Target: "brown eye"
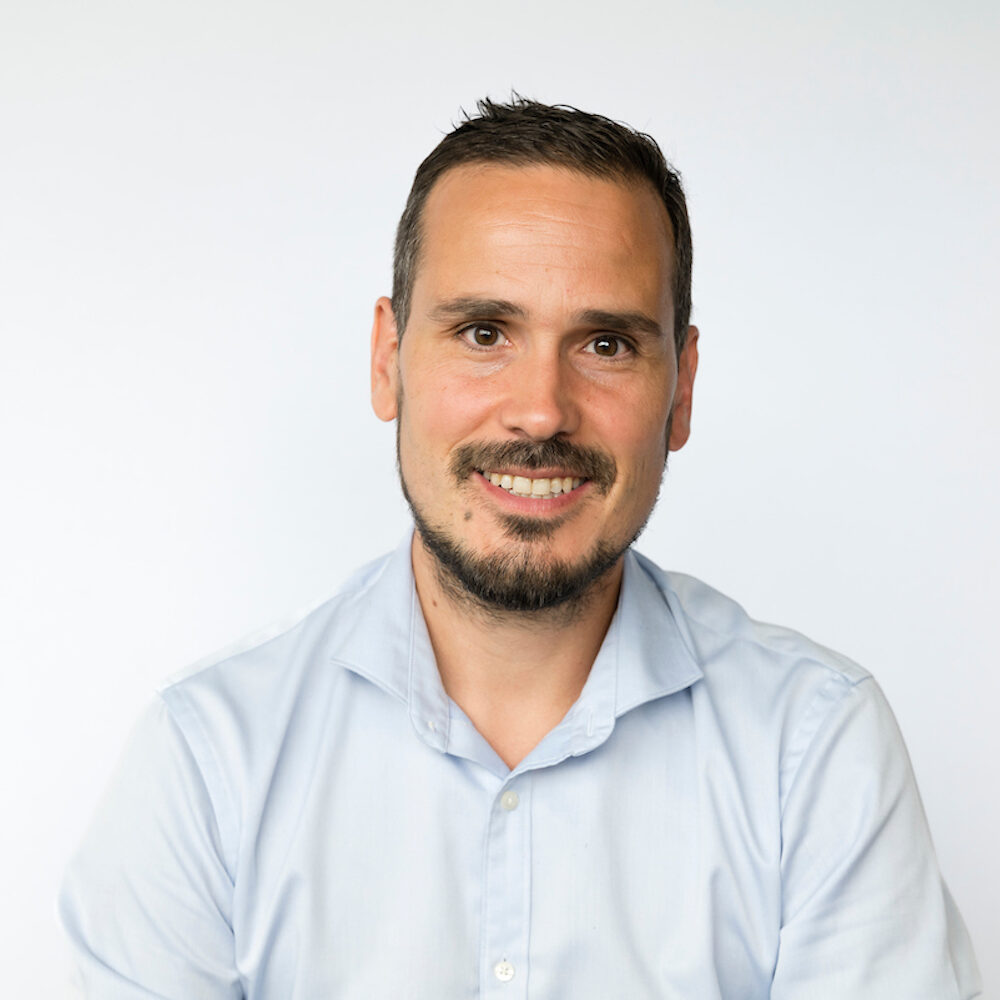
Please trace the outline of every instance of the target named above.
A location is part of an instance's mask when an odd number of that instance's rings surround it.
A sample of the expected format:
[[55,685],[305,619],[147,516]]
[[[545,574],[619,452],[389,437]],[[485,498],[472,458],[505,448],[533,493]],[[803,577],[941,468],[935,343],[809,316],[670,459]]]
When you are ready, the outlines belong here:
[[608,335],[604,335],[596,338],[592,343],[594,353],[604,357],[612,357],[617,355],[621,347],[621,343],[618,337]]
[[462,329],[461,336],[471,345],[479,347],[489,347],[498,346],[505,339],[503,334],[496,328],[488,325],[475,324]]

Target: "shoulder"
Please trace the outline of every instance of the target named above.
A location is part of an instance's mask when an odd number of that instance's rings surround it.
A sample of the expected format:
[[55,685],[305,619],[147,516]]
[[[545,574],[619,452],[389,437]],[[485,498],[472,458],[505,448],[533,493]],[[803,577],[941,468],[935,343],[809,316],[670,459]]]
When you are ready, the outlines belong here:
[[158,688],[158,692],[168,704],[196,697],[210,690],[238,694],[240,700],[248,702],[258,698],[268,702],[279,687],[294,686],[310,679],[324,661],[325,653],[335,651],[339,643],[352,629],[355,611],[381,576],[390,557],[383,556],[367,564],[352,575],[331,597],[262,628],[168,677]]
[[866,742],[883,740],[898,742],[895,723],[881,691],[870,672],[847,657],[816,642],[795,630],[755,620],[734,600],[691,576],[662,570],[643,556],[637,556],[640,566],[658,588],[693,660],[701,671],[701,680],[690,689],[693,707],[700,724],[725,735],[748,759],[773,761],[787,782],[805,753],[824,732],[859,713],[873,720]]
[[719,736],[706,744],[724,748],[745,782],[757,785],[769,774],[774,780],[773,789],[783,809],[794,786],[818,788],[825,782],[796,780],[811,763],[848,775],[857,789],[893,774],[903,783],[910,769],[902,738],[888,703],[871,673],[853,660],[793,630],[755,620],[737,602],[689,575],[663,571],[640,556],[641,567],[657,585],[703,677],[691,690],[692,713],[701,732]]
[[346,694],[357,676],[342,668],[337,652],[357,641],[363,618],[361,611],[370,603],[391,557],[385,556],[361,568],[332,597],[305,612],[256,633],[168,678],[156,691],[175,725],[179,728],[210,785],[213,774],[223,784],[236,788],[254,780],[254,773],[276,757],[291,726],[305,735],[321,732],[330,705]]
[[635,554],[640,566],[660,590],[695,659],[706,674],[751,673],[769,675],[774,681],[786,674],[812,674],[818,682],[829,680],[849,687],[870,679],[870,673],[851,659],[812,640],[793,629],[759,621],[751,617],[738,602],[694,577],[681,573],[663,570],[646,557]]

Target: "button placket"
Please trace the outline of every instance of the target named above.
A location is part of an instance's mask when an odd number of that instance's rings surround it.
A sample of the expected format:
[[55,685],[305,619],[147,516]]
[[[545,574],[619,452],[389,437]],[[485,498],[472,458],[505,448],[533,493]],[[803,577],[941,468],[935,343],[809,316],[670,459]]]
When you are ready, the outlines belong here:
[[531,783],[520,776],[493,800],[486,844],[481,979],[482,996],[501,998],[527,998],[531,849],[529,796]]

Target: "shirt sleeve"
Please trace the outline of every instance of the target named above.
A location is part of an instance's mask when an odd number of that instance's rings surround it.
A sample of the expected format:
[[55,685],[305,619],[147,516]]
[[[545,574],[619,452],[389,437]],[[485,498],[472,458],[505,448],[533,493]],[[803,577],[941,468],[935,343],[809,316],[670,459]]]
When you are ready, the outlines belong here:
[[968,934],[941,878],[927,824],[902,737],[882,692],[870,678],[846,687],[839,678],[827,686],[815,702],[791,753],[799,758],[784,800],[782,816],[782,928],[771,994],[772,1000],[965,1000],[980,995],[981,984]]
[[215,807],[190,747],[164,701],[158,699],[136,727],[117,773],[80,848],[66,872],[59,902],[60,915],[74,949],[84,996],[108,1000],[234,1000],[245,996],[234,963],[234,942],[231,918],[233,882],[225,860]]

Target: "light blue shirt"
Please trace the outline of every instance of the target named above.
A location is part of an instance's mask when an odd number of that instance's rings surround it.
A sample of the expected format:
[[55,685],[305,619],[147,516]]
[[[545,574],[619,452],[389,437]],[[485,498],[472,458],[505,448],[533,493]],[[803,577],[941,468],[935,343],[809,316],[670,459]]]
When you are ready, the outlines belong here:
[[941,1000],[977,996],[979,980],[969,938],[940,876],[905,748],[885,699],[868,672],[794,633],[754,622],[734,603],[692,578],[662,572],[638,554],[627,554],[619,607],[581,695],[567,716],[510,772],[442,687],[413,583],[408,542],[362,572],[337,596],[284,633],[167,684],[137,728],[116,779],[67,874],[60,904],[88,995],[104,1000],[254,998],[258,1000],[450,1000],[460,998],[604,1000],[754,1000]]

